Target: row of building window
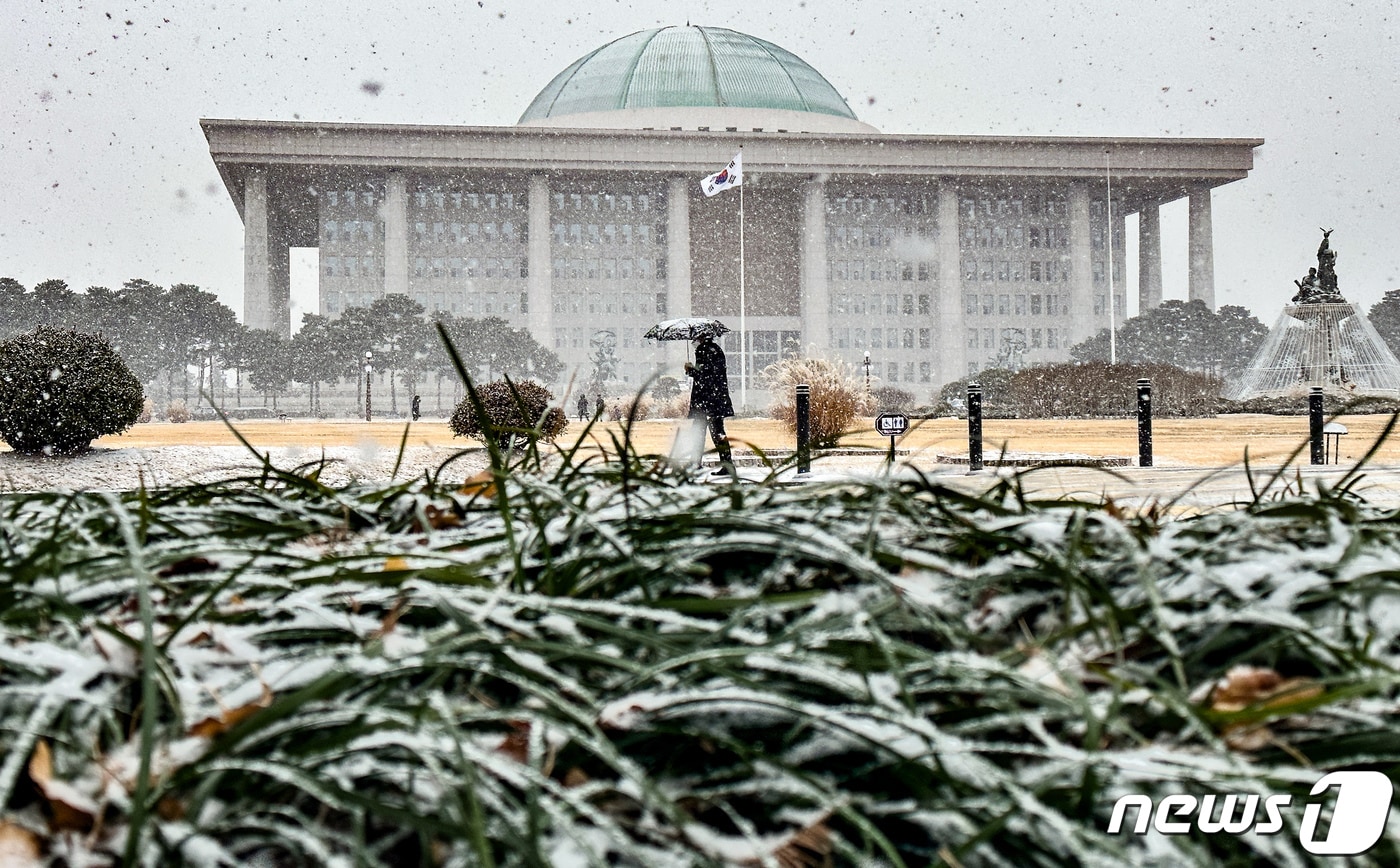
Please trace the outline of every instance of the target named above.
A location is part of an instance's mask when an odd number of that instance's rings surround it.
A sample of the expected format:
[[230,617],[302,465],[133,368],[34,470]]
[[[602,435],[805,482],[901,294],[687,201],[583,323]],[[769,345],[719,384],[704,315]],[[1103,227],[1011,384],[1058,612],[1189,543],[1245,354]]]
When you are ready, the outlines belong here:
[[328,190],[319,192],[320,203],[325,207],[353,207],[357,205],[369,207],[375,206],[377,202],[382,201],[383,196],[382,187],[375,190]]
[[646,213],[652,210],[654,199],[652,195],[640,193],[575,193],[555,192],[553,196],[554,212],[561,212],[567,210],[601,212],[637,212]]
[[576,315],[588,314],[611,315],[648,315],[665,316],[667,308],[667,298],[665,293],[594,292],[580,293],[554,294],[552,301],[554,313]]
[[[526,293],[500,292],[470,293],[414,292],[409,296],[428,312],[445,312],[463,316],[507,316],[515,314],[528,314],[528,298]],[[352,292],[330,291],[324,293],[325,313],[332,316],[340,314],[353,307],[367,307],[383,296],[383,292]]]
[[867,342],[867,329],[855,326],[851,331],[851,348],[859,350],[868,349],[932,349],[932,329],[926,327],[917,329],[892,327],[888,328],[873,327],[868,330],[868,346]]
[[420,209],[453,210],[518,211],[524,209],[526,197],[509,192],[486,192],[466,191],[433,187],[420,187],[411,193],[412,200]]
[[899,260],[831,259],[828,263],[828,279],[846,281],[878,280],[893,281],[926,281],[937,278],[938,270],[936,262],[923,261],[915,262]]
[[931,295],[926,293],[919,294],[879,293],[867,295],[862,293],[835,292],[831,296],[830,312],[838,314],[870,315],[907,316],[916,315],[927,316],[931,315]]
[[508,220],[498,223],[494,221],[430,221],[414,221],[413,226],[414,239],[419,243],[460,244],[474,242],[517,244],[526,241],[525,227]]
[[1068,262],[1061,260],[1033,260],[1029,261],[1009,260],[986,260],[966,259],[962,261],[963,280],[969,282],[983,282],[1002,281],[1021,282],[1027,280],[1034,282],[1063,282],[1069,280],[1070,274]]
[[1029,226],[996,224],[978,226],[968,225],[961,228],[960,247],[964,249],[975,248],[1028,248],[1032,249],[1051,248],[1066,249],[1069,245],[1069,234],[1066,226],[1054,225],[1041,225]]
[[435,279],[487,278],[492,279],[528,279],[528,261],[524,258],[502,257],[420,257],[412,258],[412,277]]
[[349,278],[382,278],[384,274],[384,259],[370,256],[347,256],[327,255],[321,257],[322,272],[326,277]]
[[933,213],[936,208],[936,198],[928,194],[902,194],[898,196],[866,196],[844,195],[828,196],[826,209],[828,214],[882,215],[905,214],[920,215]]
[[624,280],[665,280],[667,275],[666,259],[644,258],[581,258],[555,257],[552,261],[552,274],[555,279]]
[[664,227],[649,224],[615,223],[576,223],[554,222],[552,226],[553,241],[557,244],[583,244],[596,245],[603,244],[629,246],[636,244],[663,244],[665,237]]
[[963,222],[1007,216],[1016,217],[1026,216],[1037,217],[1067,216],[1067,200],[1064,192],[1050,192],[1042,194],[987,195],[961,197],[959,201],[960,218]]
[[1034,349],[1058,349],[1064,341],[1064,330],[1057,328],[1047,328],[1017,329],[1005,328],[998,331],[992,328],[968,328],[967,333],[967,348],[1000,351],[1021,351],[1027,348]]
[[835,249],[860,248],[884,248],[892,246],[900,239],[931,239],[937,237],[933,226],[865,226],[840,224],[827,226],[827,239],[829,247]]
[[969,316],[974,315],[1023,316],[1028,314],[1032,316],[1053,316],[1069,314],[1069,307],[1066,299],[1058,294],[985,294],[965,293],[964,313]]
[[349,244],[382,242],[384,235],[384,225],[381,221],[359,220],[347,220],[343,221],[329,220],[324,222],[322,229],[322,237],[324,242],[331,244],[343,242]]

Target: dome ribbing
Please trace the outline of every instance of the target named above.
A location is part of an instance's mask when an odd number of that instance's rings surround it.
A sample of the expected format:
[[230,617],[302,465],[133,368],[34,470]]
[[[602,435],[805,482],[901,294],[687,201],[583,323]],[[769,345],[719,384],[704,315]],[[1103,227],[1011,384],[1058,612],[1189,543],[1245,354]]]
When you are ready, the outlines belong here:
[[722,28],[688,26],[639,31],[611,42],[580,58],[560,73],[538,94],[518,123],[539,125],[549,119],[596,112],[673,107],[720,107],[803,112],[856,120],[855,115],[834,87],[805,61],[781,47],[749,35]]

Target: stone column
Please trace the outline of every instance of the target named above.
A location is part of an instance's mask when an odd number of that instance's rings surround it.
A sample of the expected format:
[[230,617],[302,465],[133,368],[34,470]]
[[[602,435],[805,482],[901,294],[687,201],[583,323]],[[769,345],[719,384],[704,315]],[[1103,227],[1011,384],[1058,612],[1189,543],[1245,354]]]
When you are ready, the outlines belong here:
[[384,288],[385,294],[408,294],[408,236],[406,176],[395,170],[390,170],[387,176],[384,206],[385,233],[384,250],[385,263]]
[[1126,215],[1121,209],[1121,202],[1114,209],[1110,238],[1114,274],[1111,278],[1114,293],[1116,297],[1116,312],[1118,325],[1129,318],[1126,306],[1126,248],[1125,244],[1126,228]]
[[960,246],[960,223],[957,188],[951,179],[945,178],[939,181],[937,200],[937,274],[935,315],[937,319],[938,343],[934,384],[951,382],[967,375],[967,354]]
[[803,183],[803,220],[800,238],[800,305],[802,353],[806,357],[809,347],[814,349],[817,355],[824,355],[831,349],[830,332],[830,299],[828,276],[825,181],[823,176],[816,176]]
[[1069,279],[1068,286],[1069,318],[1060,321],[1068,324],[1061,326],[1061,350],[1065,349],[1095,334],[1108,325],[1107,309],[1097,320],[1093,314],[1095,290],[1092,273],[1092,250],[1090,224],[1090,197],[1087,185],[1082,182],[1070,182],[1068,194],[1068,209]]
[[1139,216],[1139,315],[1160,306],[1162,302],[1162,265],[1160,207],[1156,202],[1144,204]]
[[1188,217],[1188,238],[1189,260],[1188,292],[1190,300],[1201,299],[1213,312],[1215,309],[1215,292],[1213,278],[1213,239],[1211,217],[1211,192],[1209,187],[1202,185],[1192,186],[1189,192]]
[[270,326],[268,208],[265,170],[255,168],[249,170],[244,183],[244,257],[245,279],[244,302],[244,323],[249,328],[266,329]]
[[542,346],[553,348],[552,274],[550,216],[550,193],[547,178],[541,173],[533,173],[529,178],[527,202],[528,206],[528,269],[527,288],[528,310],[527,322],[529,331]]
[[[691,316],[691,252],[689,218],[689,198],[691,179],[685,176],[668,178],[667,199],[666,291],[667,297],[667,310],[662,320]],[[682,366],[687,356],[687,348],[684,341],[667,342],[666,360],[668,368],[673,376],[683,376]]]
[[274,225],[274,229],[268,233],[267,267],[268,329],[283,338],[290,338],[290,245],[286,233]]

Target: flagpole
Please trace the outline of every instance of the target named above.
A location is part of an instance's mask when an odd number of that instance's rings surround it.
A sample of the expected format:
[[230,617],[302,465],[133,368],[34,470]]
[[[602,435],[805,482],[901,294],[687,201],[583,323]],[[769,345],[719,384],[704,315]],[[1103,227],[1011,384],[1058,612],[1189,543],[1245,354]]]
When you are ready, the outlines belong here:
[[747,370],[749,362],[747,348],[746,309],[744,231],[744,184],[741,179],[740,188],[740,203],[739,207],[740,229],[739,285],[740,293],[739,301],[740,309],[741,402],[741,412],[747,412]]
[[1108,309],[1110,320],[1110,365],[1116,365],[1116,314],[1114,284],[1113,235],[1114,227],[1111,194],[1111,181],[1110,152],[1106,151],[1105,156],[1106,186],[1106,204],[1107,224],[1105,236],[1106,240],[1108,268],[1108,288],[1109,300]]

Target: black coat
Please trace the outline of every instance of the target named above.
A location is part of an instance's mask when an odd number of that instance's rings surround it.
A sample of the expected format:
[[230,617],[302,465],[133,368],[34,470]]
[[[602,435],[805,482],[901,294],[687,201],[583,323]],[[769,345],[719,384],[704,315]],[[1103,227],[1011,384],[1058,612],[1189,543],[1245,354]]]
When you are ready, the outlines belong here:
[[700,341],[696,348],[689,412],[691,416],[726,417],[735,415],[728,388],[725,353],[714,341]]

